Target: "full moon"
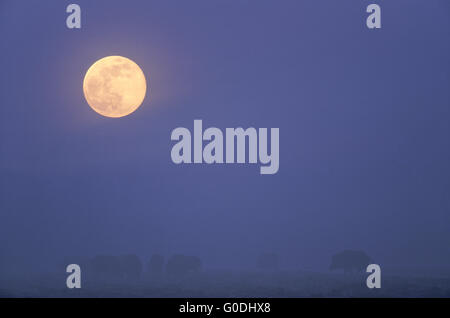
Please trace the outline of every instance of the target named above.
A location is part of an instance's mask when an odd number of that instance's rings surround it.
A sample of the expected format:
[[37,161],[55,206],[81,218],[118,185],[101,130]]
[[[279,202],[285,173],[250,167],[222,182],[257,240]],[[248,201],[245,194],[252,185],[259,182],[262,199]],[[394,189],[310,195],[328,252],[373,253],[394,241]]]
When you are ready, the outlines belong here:
[[130,59],[120,56],[108,56],[97,61],[89,68],[84,78],[83,87],[84,95],[89,106],[95,111],[103,116],[116,118],[128,115],[136,110],[142,103],[145,97],[147,88],[146,81],[144,74],[138,65]]

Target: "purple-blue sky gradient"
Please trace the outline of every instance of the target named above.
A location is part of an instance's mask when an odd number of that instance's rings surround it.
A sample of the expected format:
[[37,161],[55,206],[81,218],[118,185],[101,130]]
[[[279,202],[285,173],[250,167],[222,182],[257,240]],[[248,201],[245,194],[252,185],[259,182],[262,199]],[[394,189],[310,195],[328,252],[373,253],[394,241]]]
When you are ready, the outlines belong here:
[[[332,0],[273,1],[8,1],[0,1],[0,256],[44,265],[67,255],[82,255],[136,253],[146,261],[153,252],[200,255],[206,267],[252,267],[257,255],[268,250],[279,253],[284,267],[326,270],[332,253],[348,248],[362,249],[384,266],[450,266],[450,2],[446,0],[376,1]],[[179,125],[192,129],[194,119],[202,119],[204,127],[280,127],[280,171],[275,175],[259,175],[259,165],[173,165],[170,156],[170,132]],[[123,55],[133,60],[144,70],[150,90],[142,106],[132,115],[119,119],[103,118],[89,108],[82,93],[83,76],[91,64],[107,55]],[[365,25],[366,7],[371,2],[382,6],[382,30],[369,30]],[[67,30],[65,7],[74,2],[82,7],[82,30]]]

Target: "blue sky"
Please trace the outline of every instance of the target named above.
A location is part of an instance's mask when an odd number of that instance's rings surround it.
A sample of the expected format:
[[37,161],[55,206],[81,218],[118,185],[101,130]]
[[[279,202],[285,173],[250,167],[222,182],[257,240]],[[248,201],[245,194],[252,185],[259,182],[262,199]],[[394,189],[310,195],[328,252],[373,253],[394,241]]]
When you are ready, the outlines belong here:
[[[382,30],[368,30],[365,25],[365,8],[372,1],[76,1],[82,8],[82,30],[68,30],[65,25],[67,1],[2,1],[0,5],[1,66],[0,79],[0,241],[0,255],[46,261],[69,255],[137,253],[144,259],[156,251],[168,255],[179,252],[201,256],[207,267],[251,267],[257,254],[270,250],[279,253],[286,267],[327,269],[331,254],[346,248],[362,249],[383,265],[449,266],[450,262],[450,195],[450,141],[450,41],[449,1],[440,0],[422,1],[376,1],[382,7]],[[261,176],[258,165],[174,165],[170,158],[170,132],[178,126],[192,128],[194,119],[202,119],[204,127],[276,127],[280,129],[280,171],[274,176]],[[120,119],[105,118],[92,111],[83,99],[82,82],[85,72],[96,60],[108,55],[122,55],[134,60],[144,71],[150,88],[144,103],[135,113]]]

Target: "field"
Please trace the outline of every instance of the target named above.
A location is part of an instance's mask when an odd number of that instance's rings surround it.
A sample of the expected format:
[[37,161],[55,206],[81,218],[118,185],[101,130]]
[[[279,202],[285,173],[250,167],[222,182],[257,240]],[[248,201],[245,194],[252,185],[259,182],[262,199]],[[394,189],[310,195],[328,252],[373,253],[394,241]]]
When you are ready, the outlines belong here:
[[0,297],[363,297],[450,297],[450,277],[421,275],[400,276],[396,275],[383,275],[381,289],[367,289],[365,281],[367,276],[362,273],[345,274],[298,271],[275,271],[271,272],[257,271],[205,270],[182,278],[165,277],[153,278],[144,276],[133,282],[113,279],[100,281],[94,278],[86,279],[82,277],[82,289],[68,289],[65,285],[65,276],[55,277],[55,275],[30,275],[26,277],[13,277],[0,279]]

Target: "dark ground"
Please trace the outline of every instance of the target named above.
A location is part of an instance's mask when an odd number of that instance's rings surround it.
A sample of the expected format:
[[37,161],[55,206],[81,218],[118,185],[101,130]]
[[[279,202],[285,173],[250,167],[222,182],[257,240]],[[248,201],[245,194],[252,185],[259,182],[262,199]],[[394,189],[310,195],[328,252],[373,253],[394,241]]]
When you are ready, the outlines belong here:
[[82,288],[70,290],[65,287],[65,275],[58,278],[53,275],[31,275],[19,277],[1,278],[0,283],[0,297],[450,297],[450,277],[427,275],[412,275],[408,276],[392,275],[382,275],[381,289],[368,289],[365,283],[366,273],[341,274],[337,273],[321,273],[301,271],[279,271],[275,272],[251,271],[206,270],[200,273],[177,279],[165,277],[157,279],[145,276],[135,282],[115,281],[100,281],[93,279],[87,279],[82,276]]

